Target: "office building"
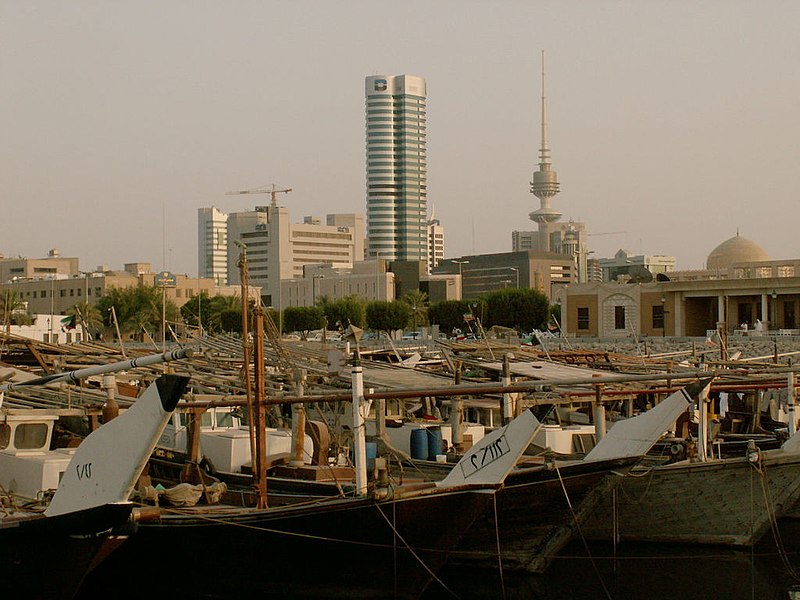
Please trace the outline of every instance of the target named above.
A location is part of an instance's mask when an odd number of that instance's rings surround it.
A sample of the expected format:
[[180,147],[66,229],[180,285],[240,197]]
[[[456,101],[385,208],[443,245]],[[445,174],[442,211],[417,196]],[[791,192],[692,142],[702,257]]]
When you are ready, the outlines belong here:
[[434,268],[444,259],[444,228],[438,219],[432,218],[427,222],[427,269],[428,273],[432,273]]
[[322,219],[315,217],[306,217],[302,223],[291,223],[288,208],[277,206],[257,206],[253,211],[229,213],[228,218],[228,244],[227,249],[228,281],[233,284],[241,283],[239,260],[241,250],[236,241],[246,244],[250,285],[262,287],[262,298],[266,306],[282,307],[280,280],[302,279],[304,266],[314,264],[327,265],[334,268],[351,268],[363,255],[364,226],[362,215],[343,214],[327,215],[327,222],[336,225],[321,225]]
[[411,75],[381,76],[366,77],[366,164],[368,257],[395,260],[426,261],[427,257],[427,170],[426,147],[426,81],[421,77]]

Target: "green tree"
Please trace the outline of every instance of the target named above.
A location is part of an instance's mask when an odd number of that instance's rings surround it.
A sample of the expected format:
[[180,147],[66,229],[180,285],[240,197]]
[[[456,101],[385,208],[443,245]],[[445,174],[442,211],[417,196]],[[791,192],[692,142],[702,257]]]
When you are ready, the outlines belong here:
[[[241,321],[241,297],[237,295],[217,295],[210,298],[206,292],[202,293],[183,305],[180,310],[183,320],[189,325],[198,327],[198,312],[203,329],[210,333],[216,333],[235,330],[241,331],[241,326],[231,330],[232,324],[226,320],[229,329],[225,329],[222,324],[222,313],[232,311],[238,314]],[[226,319],[234,320],[233,315],[229,315]]]
[[426,324],[428,320],[428,311],[429,299],[427,293],[417,289],[405,293],[400,301],[408,305],[411,311],[411,319],[412,327],[416,329],[420,325]]
[[233,332],[242,333],[242,312],[240,308],[238,309],[230,309],[222,310],[218,315],[218,327],[220,332]]
[[428,309],[428,317],[431,324],[438,324],[441,332],[450,334],[456,329],[465,330],[465,325],[464,314],[472,314],[473,309],[472,304],[478,302],[463,300],[447,300],[431,304]]
[[339,300],[322,304],[321,308],[327,321],[328,327],[335,327],[340,330],[346,329],[350,324],[360,327],[364,327],[365,321],[365,301],[360,296],[352,295]]
[[375,301],[366,305],[366,320],[368,328],[378,331],[382,331],[389,332],[406,327],[411,318],[411,308],[407,304],[400,302]]
[[[144,329],[151,334],[161,331],[162,311],[162,290],[154,286],[133,286],[125,288],[112,288],[98,301],[98,307],[103,315],[107,326],[113,327],[112,317],[109,311],[113,305],[117,318],[121,335],[139,335]],[[179,316],[179,312],[175,304],[167,298],[165,309],[166,321],[176,321]]]
[[325,318],[322,308],[315,306],[305,306],[303,307],[288,307],[284,309],[283,320],[284,328],[288,331],[297,331],[301,332],[302,338],[306,339],[308,332],[315,329],[320,329],[324,326]]
[[527,288],[520,289],[508,288],[489,293],[483,299],[486,304],[486,317],[483,323],[485,327],[496,325],[514,328],[520,331],[527,331],[546,328],[550,313],[550,305],[547,297],[540,291]]

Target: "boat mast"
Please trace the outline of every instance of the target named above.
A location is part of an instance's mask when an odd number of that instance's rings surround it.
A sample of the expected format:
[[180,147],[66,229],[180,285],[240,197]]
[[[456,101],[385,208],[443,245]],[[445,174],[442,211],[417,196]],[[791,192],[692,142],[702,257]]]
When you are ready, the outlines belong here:
[[248,428],[250,436],[250,445],[253,469],[254,487],[258,490],[257,474],[255,467],[256,447],[253,399],[250,375],[250,348],[248,322],[249,294],[247,259],[247,246],[239,240],[233,241],[241,250],[238,262],[238,266],[240,270],[242,311],[243,374],[243,381],[246,393],[248,416]]
[[253,470],[258,501],[257,508],[267,508],[266,422],[265,386],[264,317],[263,310],[259,302],[255,304],[254,311],[254,347],[253,358],[254,362],[255,406],[255,441],[256,451],[253,462]]

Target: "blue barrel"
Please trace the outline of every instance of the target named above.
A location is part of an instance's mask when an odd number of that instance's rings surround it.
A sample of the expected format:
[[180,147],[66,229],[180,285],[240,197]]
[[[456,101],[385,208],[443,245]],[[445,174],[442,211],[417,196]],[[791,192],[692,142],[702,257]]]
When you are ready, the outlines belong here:
[[443,441],[441,428],[438,426],[427,428],[428,460],[435,461],[437,455],[443,454]]
[[418,429],[411,430],[410,447],[411,459],[428,460],[428,435],[426,429],[422,428]]
[[377,442],[366,442],[365,447],[366,457],[367,469],[370,470],[374,469],[375,461],[377,454]]

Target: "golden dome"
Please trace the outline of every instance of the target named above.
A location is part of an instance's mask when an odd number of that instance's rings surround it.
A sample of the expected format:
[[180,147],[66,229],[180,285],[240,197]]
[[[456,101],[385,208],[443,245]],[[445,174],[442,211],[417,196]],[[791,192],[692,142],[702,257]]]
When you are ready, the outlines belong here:
[[735,263],[740,263],[764,261],[770,260],[768,255],[764,249],[756,243],[746,238],[740,236],[737,230],[737,235],[718,245],[708,256],[706,266],[707,270],[724,270],[729,268]]

